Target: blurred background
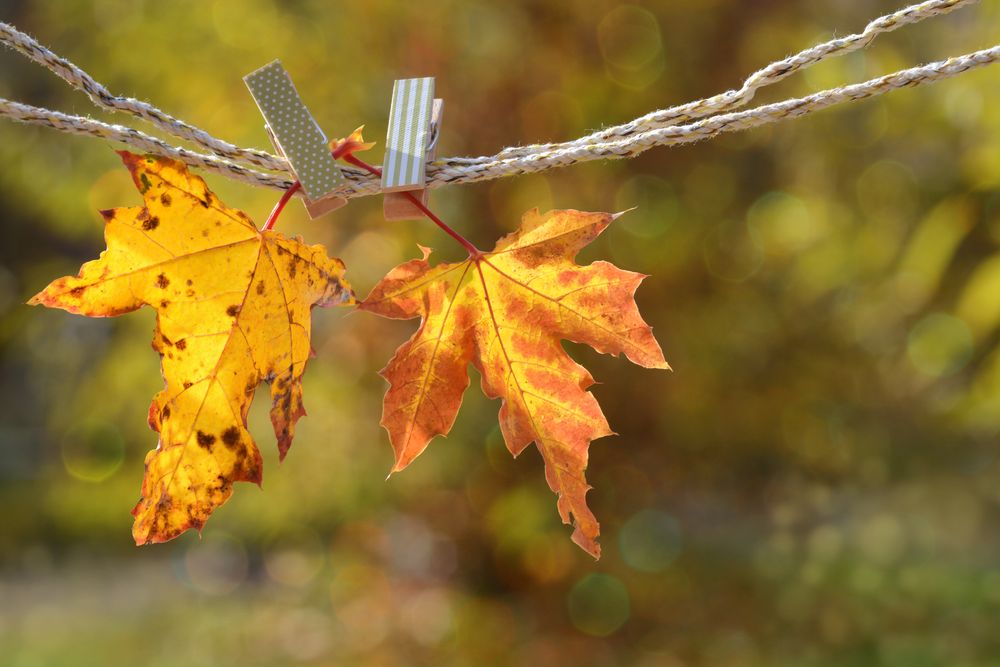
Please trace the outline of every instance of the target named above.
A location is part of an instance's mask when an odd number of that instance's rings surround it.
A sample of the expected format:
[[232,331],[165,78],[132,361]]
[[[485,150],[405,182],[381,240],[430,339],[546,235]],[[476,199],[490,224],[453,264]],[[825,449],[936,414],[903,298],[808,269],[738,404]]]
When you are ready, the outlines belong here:
[[[512,461],[496,426],[497,403],[481,396],[475,376],[453,433],[387,482],[392,450],[378,424],[385,383],[376,373],[418,325],[339,310],[314,311],[316,357],[305,376],[306,417],[287,460],[279,466],[261,394],[250,423],[266,459],[263,491],[243,483],[205,527],[167,544],[138,548],[131,543],[129,511],[138,497],[144,455],[157,441],[146,425],[147,404],[162,384],[151,343],[152,311],[96,321],[23,305],[27,298],[103,249],[101,209],[140,201],[109,143],[0,121],[0,608],[0,666],[543,665],[669,667],[696,666],[997,665],[1000,649],[1000,69],[989,69],[710,142],[533,176],[436,190],[434,210],[483,248],[516,226],[526,208],[635,209],[582,255],[649,274],[637,297],[675,372],[654,372],[566,343],[601,383],[593,389],[618,435],[591,447],[589,502],[602,523],[604,557],[597,564],[570,542],[533,449]],[[736,87],[756,68],[820,41],[855,31],[905,1],[697,0],[662,2],[271,2],[256,0],[149,2],[4,0],[0,15],[75,62],[119,94],[133,95],[240,145],[268,146],[261,118],[240,77],[280,57],[320,124],[334,137],[365,123],[367,136],[383,143],[393,79],[432,74],[446,103],[440,155],[489,155],[507,145],[566,139],[664,107]],[[1000,1],[992,0],[878,39],[869,49],[819,65],[758,96],[763,103],[994,45],[1000,26]],[[462,250],[426,221],[386,223],[373,196],[312,222],[298,204],[288,207],[279,226],[343,257],[359,295],[425,243],[442,259],[459,259]],[[45,70],[6,50],[0,53],[0,96],[114,121]],[[263,221],[278,195],[208,175],[209,185],[228,203]]]

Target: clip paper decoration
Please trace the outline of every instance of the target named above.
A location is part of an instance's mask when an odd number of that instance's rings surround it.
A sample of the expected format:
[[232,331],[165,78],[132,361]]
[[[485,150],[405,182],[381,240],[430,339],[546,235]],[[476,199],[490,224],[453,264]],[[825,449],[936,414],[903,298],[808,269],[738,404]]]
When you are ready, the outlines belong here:
[[443,108],[443,100],[434,98],[435,79],[431,77],[398,80],[394,83],[386,145],[386,151],[382,167],[382,189],[384,193],[384,217],[388,220],[418,219],[424,217],[422,213],[402,192],[413,192],[425,206],[428,200],[428,191],[425,187],[427,163],[435,158]]
[[346,204],[346,199],[329,194],[346,181],[331,154],[327,138],[301,99],[289,75],[279,61],[275,60],[244,77],[244,81],[264,117],[268,134],[276,150],[287,159],[304,192],[306,208],[313,219]]

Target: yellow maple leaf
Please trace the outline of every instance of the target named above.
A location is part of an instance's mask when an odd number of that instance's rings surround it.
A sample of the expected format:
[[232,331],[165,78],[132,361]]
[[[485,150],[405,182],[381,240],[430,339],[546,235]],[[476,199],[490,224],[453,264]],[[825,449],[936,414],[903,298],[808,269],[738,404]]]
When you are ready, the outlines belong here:
[[322,245],[310,246],[272,231],[260,232],[243,212],[228,208],[179,161],[122,153],[122,158],[143,198],[144,206],[104,211],[107,248],[98,259],[84,264],[79,275],[57,279],[28,302],[93,317],[114,316],[149,305],[158,312],[152,347],[160,353],[165,389],[155,396],[149,410],[149,425],[161,435],[158,446],[146,456],[141,498],[134,509],[133,536],[137,544],[166,541],[193,527],[200,529],[213,510],[229,499],[234,481],[261,482],[263,460],[246,427],[246,417],[257,385],[270,382],[272,399],[271,419],[282,458],[291,444],[297,419],[303,414],[301,379],[310,351],[310,312],[313,307],[353,303],[353,292],[343,278],[344,264],[327,256]]
[[416,334],[400,347],[381,374],[391,383],[384,400],[382,423],[388,432],[395,452],[394,472],[403,468],[419,455],[434,436],[450,432],[469,381],[467,367],[470,362],[480,371],[485,395],[503,400],[498,419],[507,445],[515,457],[534,441],[543,457],[548,485],[559,496],[557,505],[564,523],[574,523],[573,540],[596,558],[600,555],[598,522],[586,504],[587,483],[584,476],[590,441],[612,433],[596,399],[587,389],[595,382],[589,372],[566,355],[559,340],[586,343],[599,352],[625,356],[636,364],[651,368],[668,368],[661,350],[637,308],[633,294],[644,277],[601,261],[582,267],[574,262],[577,252],[600,234],[616,216],[567,210],[540,215],[536,209],[524,214],[521,228],[500,240],[492,252],[475,255],[463,262],[430,266],[427,248],[422,258],[406,262],[390,272],[358,307],[395,319],[423,318]]

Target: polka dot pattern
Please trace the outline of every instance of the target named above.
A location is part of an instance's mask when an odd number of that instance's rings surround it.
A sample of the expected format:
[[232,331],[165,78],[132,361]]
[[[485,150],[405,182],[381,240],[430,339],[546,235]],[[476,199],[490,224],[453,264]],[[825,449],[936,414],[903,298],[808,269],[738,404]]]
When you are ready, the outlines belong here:
[[346,181],[331,156],[326,137],[302,101],[290,77],[279,61],[275,61],[245,76],[244,80],[261,111],[280,149],[288,160],[309,199],[316,199],[326,195]]

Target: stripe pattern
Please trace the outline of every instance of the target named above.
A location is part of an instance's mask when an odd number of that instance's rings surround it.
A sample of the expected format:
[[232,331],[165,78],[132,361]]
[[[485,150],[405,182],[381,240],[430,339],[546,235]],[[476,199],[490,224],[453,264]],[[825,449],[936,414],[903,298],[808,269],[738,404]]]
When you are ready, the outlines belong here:
[[281,152],[285,155],[309,199],[316,199],[324,196],[345,183],[345,178],[332,158],[326,137],[302,101],[289,75],[279,61],[275,61],[245,76],[244,80],[262,113]]
[[386,192],[420,189],[424,188],[427,143],[430,139],[430,127],[435,79],[431,77],[395,80],[390,111],[390,119],[386,144],[386,152],[383,164],[382,189]]

